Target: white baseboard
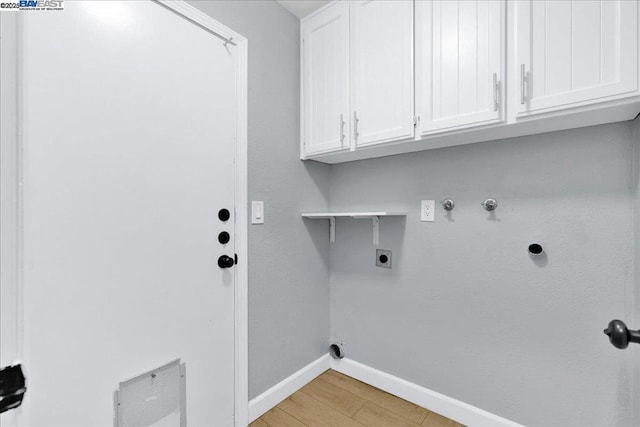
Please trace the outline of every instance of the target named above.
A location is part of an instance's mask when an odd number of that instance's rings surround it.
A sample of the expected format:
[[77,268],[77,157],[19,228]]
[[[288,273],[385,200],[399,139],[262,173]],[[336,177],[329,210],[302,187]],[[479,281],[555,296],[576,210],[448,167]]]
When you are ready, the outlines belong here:
[[294,393],[321,374],[330,368],[330,356],[326,354],[293,374],[253,399],[249,403],[249,424],[273,408],[289,396]]
[[524,427],[519,424],[447,396],[360,363],[349,359],[334,360],[330,359],[331,368],[337,371],[413,403],[417,405],[428,409],[470,427]]

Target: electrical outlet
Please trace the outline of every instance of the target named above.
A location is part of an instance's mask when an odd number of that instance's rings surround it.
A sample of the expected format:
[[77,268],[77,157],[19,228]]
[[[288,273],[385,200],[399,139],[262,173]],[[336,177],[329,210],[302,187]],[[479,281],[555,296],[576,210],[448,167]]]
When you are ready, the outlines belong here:
[[376,266],[379,267],[392,269],[392,251],[390,250],[377,249],[376,252]]
[[421,221],[426,222],[431,222],[435,221],[435,200],[421,200]]

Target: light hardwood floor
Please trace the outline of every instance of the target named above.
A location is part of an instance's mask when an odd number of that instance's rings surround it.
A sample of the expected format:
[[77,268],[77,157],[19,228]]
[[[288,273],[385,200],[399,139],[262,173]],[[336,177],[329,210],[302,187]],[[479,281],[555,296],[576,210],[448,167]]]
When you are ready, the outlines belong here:
[[253,422],[249,427],[364,427],[463,427],[458,423],[451,420],[333,370],[328,370],[314,380]]

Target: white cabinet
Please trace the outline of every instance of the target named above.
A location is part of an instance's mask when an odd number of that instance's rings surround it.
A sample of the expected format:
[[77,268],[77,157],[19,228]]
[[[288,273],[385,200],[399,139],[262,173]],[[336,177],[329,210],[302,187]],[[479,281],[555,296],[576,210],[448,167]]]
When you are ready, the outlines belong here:
[[353,136],[356,148],[365,146],[414,137],[413,115],[413,1],[401,0],[359,0],[349,2],[351,7],[351,42],[352,60],[351,89]]
[[416,113],[420,118],[419,133],[422,135],[500,122],[504,116],[504,104],[505,30],[505,3],[500,0],[459,1],[438,0],[434,1],[417,1],[415,5],[416,21]]
[[574,0],[524,1],[515,1],[516,61],[514,68],[517,86],[510,95],[514,97],[518,116],[523,116],[592,104],[614,99],[637,95],[638,85],[638,2],[631,0],[592,0],[580,1]]
[[640,111],[640,25],[640,0],[336,0],[302,21],[302,157],[330,163],[335,163],[601,124],[633,119]]
[[302,129],[303,155],[308,155],[331,152],[349,148],[350,121],[349,94],[349,9],[348,2],[338,3],[305,21],[302,27]]

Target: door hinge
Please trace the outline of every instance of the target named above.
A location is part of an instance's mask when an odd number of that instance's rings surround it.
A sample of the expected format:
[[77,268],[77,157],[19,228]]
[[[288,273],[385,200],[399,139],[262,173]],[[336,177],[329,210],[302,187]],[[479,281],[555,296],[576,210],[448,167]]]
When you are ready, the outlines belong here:
[[236,264],[237,266],[238,262],[238,258],[237,254],[234,254],[234,264]]
[[420,122],[420,116],[414,116],[413,119],[413,123],[414,127],[418,126]]

